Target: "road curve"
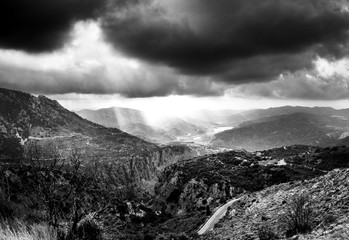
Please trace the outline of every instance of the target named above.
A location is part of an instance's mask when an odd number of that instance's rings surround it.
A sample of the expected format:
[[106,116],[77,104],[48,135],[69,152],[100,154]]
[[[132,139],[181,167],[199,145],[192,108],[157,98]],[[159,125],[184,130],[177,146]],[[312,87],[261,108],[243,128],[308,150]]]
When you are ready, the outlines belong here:
[[216,211],[207,221],[201,228],[198,232],[198,235],[201,235],[206,233],[213,229],[215,224],[226,214],[227,208],[231,206],[234,203],[240,200],[240,198],[235,198],[237,199],[234,199],[225,204],[218,209]]

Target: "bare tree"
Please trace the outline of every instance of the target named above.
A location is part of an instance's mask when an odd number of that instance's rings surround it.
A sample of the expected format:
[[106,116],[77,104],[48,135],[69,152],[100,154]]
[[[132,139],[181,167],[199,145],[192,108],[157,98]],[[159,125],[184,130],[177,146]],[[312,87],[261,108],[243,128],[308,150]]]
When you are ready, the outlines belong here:
[[[63,218],[72,211],[78,212],[74,209],[80,209],[77,201],[78,197],[77,195],[81,188],[88,186],[81,186],[81,176],[83,159],[79,150],[73,145],[68,157],[64,158],[59,152],[57,146],[52,142],[46,142],[33,141],[28,143],[25,149],[25,155],[30,164],[35,190],[37,197],[41,201],[47,212],[49,222],[52,226],[57,227],[59,220]],[[74,219],[74,223],[78,220]]]

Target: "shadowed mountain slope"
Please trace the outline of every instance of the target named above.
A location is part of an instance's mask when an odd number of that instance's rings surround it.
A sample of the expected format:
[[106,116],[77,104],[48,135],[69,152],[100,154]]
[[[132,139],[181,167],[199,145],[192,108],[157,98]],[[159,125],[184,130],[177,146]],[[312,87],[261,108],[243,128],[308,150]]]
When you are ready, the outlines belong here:
[[315,145],[321,145],[319,146],[339,144],[339,139],[349,130],[349,122],[344,116],[330,115],[323,115],[298,112],[297,113],[261,118],[241,123],[233,129],[216,134],[213,138],[211,142],[213,145],[236,149],[245,149],[251,151],[266,149],[296,144]]

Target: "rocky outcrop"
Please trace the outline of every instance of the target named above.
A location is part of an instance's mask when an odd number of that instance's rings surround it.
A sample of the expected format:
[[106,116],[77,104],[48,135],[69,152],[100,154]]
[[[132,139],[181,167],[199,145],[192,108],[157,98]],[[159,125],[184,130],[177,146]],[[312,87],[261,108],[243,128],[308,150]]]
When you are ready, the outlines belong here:
[[170,165],[196,156],[196,152],[193,151],[188,147],[184,145],[177,145],[173,146],[167,146],[159,148],[151,152],[148,152],[142,155],[138,155],[132,158],[124,164],[124,169],[132,175],[134,179],[149,181],[156,180],[156,179],[165,167]]

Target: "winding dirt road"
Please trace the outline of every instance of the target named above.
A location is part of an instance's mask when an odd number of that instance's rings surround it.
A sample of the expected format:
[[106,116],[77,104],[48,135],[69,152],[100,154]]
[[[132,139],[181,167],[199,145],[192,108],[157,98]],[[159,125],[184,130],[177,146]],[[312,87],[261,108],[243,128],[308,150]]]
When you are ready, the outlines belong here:
[[216,211],[207,221],[201,228],[198,232],[198,235],[201,235],[206,233],[212,230],[213,229],[215,224],[225,215],[228,208],[229,207],[234,203],[240,200],[240,198],[235,198],[237,199],[234,199],[225,204],[218,209]]

